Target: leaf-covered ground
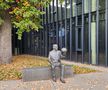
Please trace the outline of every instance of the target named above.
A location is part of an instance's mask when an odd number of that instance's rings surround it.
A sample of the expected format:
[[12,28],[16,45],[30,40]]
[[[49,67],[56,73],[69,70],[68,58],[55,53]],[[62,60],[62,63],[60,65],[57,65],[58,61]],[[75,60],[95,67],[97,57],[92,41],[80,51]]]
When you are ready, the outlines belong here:
[[[21,79],[22,77],[21,70],[24,68],[34,67],[39,66],[37,67],[41,66],[39,67],[44,66],[48,66],[49,64],[47,58],[40,57],[38,56],[25,55],[21,55],[19,56],[14,56],[12,59],[12,63],[11,64],[1,65],[0,66],[0,80],[12,80]],[[89,73],[92,72],[96,72],[96,70],[88,69],[90,68],[85,68],[77,66],[72,65],[74,66],[72,66],[74,70],[74,73],[79,74]]]

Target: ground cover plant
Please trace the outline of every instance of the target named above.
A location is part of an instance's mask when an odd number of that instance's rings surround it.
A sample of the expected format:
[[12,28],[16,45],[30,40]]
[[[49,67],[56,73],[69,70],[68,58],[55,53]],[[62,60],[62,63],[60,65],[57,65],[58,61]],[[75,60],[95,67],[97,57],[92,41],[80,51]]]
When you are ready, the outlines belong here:
[[[21,72],[23,68],[38,67],[47,66],[51,65],[48,63],[48,59],[43,57],[38,56],[26,55],[21,55],[17,56],[13,56],[12,61],[12,63],[3,65],[1,63],[0,68],[0,80],[12,80],[21,79],[22,77],[22,73]],[[72,66],[74,70],[74,73],[77,74],[81,74],[93,72],[96,72],[96,70],[91,69],[77,66],[73,65]]]

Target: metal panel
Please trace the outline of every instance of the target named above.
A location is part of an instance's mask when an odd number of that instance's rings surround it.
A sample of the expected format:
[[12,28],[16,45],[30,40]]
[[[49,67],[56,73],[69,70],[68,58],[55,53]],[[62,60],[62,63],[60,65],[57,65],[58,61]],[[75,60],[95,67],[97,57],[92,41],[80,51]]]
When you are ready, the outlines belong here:
[[63,8],[61,3],[61,20],[63,20]]
[[67,7],[66,9],[67,5],[67,0],[65,0],[65,46],[67,49]]
[[108,0],[106,0],[106,4],[105,17],[106,21],[104,22],[106,23],[105,26],[106,24],[105,29],[105,52],[106,56],[105,54],[106,58],[106,61],[105,59],[106,63],[106,66],[108,66]]
[[99,0],[97,0],[96,3],[96,64],[99,64],[99,47],[98,43],[99,39],[98,37],[99,33]]
[[16,37],[15,39],[16,36],[16,32],[14,28],[12,30],[12,54],[15,55],[15,50],[16,44],[15,46],[16,40],[15,41]]
[[56,42],[58,45],[58,15],[59,17],[58,12],[58,0],[56,0],[56,20],[57,18],[56,27]]
[[82,0],[82,63],[84,63],[84,0]]
[[73,34],[72,29],[72,9],[73,11],[72,6],[72,0],[70,0],[70,60],[72,60],[72,32]]
[[45,42],[46,40],[45,45],[45,56],[47,56],[48,52],[48,18],[47,20],[48,16],[47,14],[48,14],[47,6],[45,9],[46,14],[45,15],[46,20],[45,18],[46,22],[45,29],[46,27],[45,32]]
[[38,43],[40,43],[39,47],[41,48],[39,48],[40,52],[39,50],[40,54],[38,55],[42,55],[42,29],[40,32],[40,42]]
[[77,1],[76,3],[77,0],[75,0],[75,25],[76,23],[75,27],[75,31],[76,29],[75,34],[76,40],[75,41],[76,45],[75,43],[76,47],[76,61],[78,61],[78,55],[77,50],[78,44],[77,39],[78,41],[77,30],[78,19],[77,14],[77,4],[76,6]]
[[[45,27],[44,22],[45,24],[45,20],[44,17],[45,19],[45,14],[42,15],[43,23],[42,21],[43,29],[43,56],[45,56]],[[44,8],[42,8],[43,10],[41,11],[45,11]]]
[[[49,3],[49,33],[51,30],[51,12],[50,14],[51,9],[51,5]],[[51,46],[50,41],[51,43],[50,36],[48,33],[49,37],[49,52],[51,48]]]
[[[54,20],[55,22],[54,17],[54,13],[55,15],[54,10],[54,0],[52,0],[53,2],[53,6],[52,17],[52,30],[56,29],[55,28],[54,25]],[[55,40],[55,37],[53,37],[53,40]]]
[[91,64],[91,0],[87,0],[89,1],[89,29],[88,27],[89,31],[89,64]]

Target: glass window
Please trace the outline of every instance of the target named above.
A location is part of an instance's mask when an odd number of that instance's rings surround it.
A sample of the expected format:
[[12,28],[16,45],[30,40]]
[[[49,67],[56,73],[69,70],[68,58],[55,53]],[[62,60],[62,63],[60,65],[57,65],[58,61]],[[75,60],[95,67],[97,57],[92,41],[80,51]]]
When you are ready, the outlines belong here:
[[61,48],[65,47],[65,31],[64,24],[65,23],[61,22],[59,24],[59,47]]
[[64,20],[65,18],[65,0],[62,4],[62,16]]
[[78,16],[78,25],[82,25],[82,17],[80,16]]
[[58,19],[61,20],[62,19],[61,16],[62,15],[61,12],[61,5],[60,0],[58,0]]
[[77,5],[77,15],[81,15],[82,13],[82,0],[77,0],[76,7]]
[[88,13],[89,7],[88,8],[89,4],[89,0],[84,0],[84,13]]
[[75,0],[78,2],[76,3],[81,3],[83,1],[81,0]]
[[50,6],[51,4],[51,22],[53,22],[53,2],[51,2]]
[[75,16],[76,14],[76,4],[75,0],[72,0],[72,11],[73,15],[71,16]]
[[46,16],[47,12],[46,14],[46,8],[44,8],[45,12],[44,17],[44,24],[46,24]]
[[96,11],[96,0],[92,0],[92,8],[91,6],[92,10],[92,11]]
[[82,42],[81,44],[82,39],[81,32],[82,31],[81,28],[78,28],[78,33],[77,31],[78,36],[77,34],[78,38],[78,45],[77,49],[81,49],[82,47],[81,46]]
[[105,13],[100,13],[99,16],[99,20],[105,20]]
[[96,22],[92,22],[91,25],[91,49],[92,53],[91,51],[91,57],[92,61],[91,62],[92,64],[96,64]]
[[82,4],[78,4],[80,5],[77,5],[77,15],[81,15],[82,13]]
[[101,65],[105,65],[105,22],[106,21],[102,20],[100,21],[99,22],[99,35],[98,33],[99,37],[99,42],[98,40],[99,48],[99,64]]
[[105,0],[99,0],[99,8],[100,10],[105,9]]
[[93,13],[92,16],[91,20],[92,22],[96,22],[96,13]]
[[84,20],[84,55],[85,53],[84,58],[84,62],[87,63],[88,63],[89,57],[89,28],[88,30],[89,26],[88,22],[89,20],[88,21],[89,15],[85,15],[84,18],[85,22]]
[[57,16],[56,18],[57,10],[57,5],[56,0],[54,0],[54,9],[53,13],[54,17],[54,21],[57,21]]
[[71,8],[70,4],[70,0],[67,0],[67,18],[71,17],[70,16],[70,6]]
[[49,11],[47,13],[48,17],[48,24],[50,21],[50,6],[48,6],[47,10]]

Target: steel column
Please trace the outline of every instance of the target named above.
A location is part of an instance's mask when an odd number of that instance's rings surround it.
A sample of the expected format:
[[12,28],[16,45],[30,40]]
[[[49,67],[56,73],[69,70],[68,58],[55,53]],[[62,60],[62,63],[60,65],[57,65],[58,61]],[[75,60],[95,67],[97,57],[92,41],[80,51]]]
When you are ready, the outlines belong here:
[[84,63],[84,0],[82,0],[82,63]]
[[[45,13],[43,16],[43,28],[44,26],[43,35],[43,46],[44,50],[43,53],[44,51],[43,56],[45,56],[45,28],[46,30],[45,25]],[[44,11],[45,11],[44,7],[43,10]]]
[[45,16],[46,20],[45,18],[46,22],[45,28],[46,26],[45,35],[45,40],[46,38],[45,42],[46,40],[45,47],[45,56],[47,56],[48,52],[48,18],[47,20],[48,16],[47,14],[48,14],[47,6],[46,8],[45,11],[46,12]]
[[67,0],[65,0],[65,46],[67,49]]
[[72,9],[73,11],[72,6],[72,0],[70,0],[70,60],[72,60],[72,32],[73,34],[72,29]]
[[88,8],[89,6],[89,29],[88,27],[89,31],[89,62],[87,63],[91,64],[91,0],[87,0],[90,2],[88,2],[89,4]]
[[[51,32],[51,11],[50,13],[51,9],[51,5],[49,3],[49,32]],[[51,43],[50,36],[48,33],[49,37],[49,50],[50,52],[51,46],[50,41]]]
[[77,13],[78,9],[77,11],[77,4],[76,6],[77,0],[75,0],[75,38],[76,36],[75,40],[76,39],[75,41],[76,45],[75,43],[76,49],[76,61],[78,61],[78,55],[77,50],[78,44],[77,40],[78,40],[77,32],[78,28],[77,29],[78,24],[77,26],[78,22],[78,17]]
[[[52,0],[53,3],[51,4],[53,5],[52,8],[53,9],[52,12],[52,29],[54,32],[54,0]],[[56,37],[53,37],[53,41],[55,38]]]
[[108,66],[108,0],[106,0],[106,4],[105,15],[105,21],[106,19],[105,23],[106,27],[105,25],[105,54],[106,58],[105,56],[106,66]]
[[99,36],[99,0],[97,0],[96,3],[96,63],[98,66],[99,62],[99,45],[98,44],[99,38],[98,34]]
[[58,0],[56,0],[56,20],[57,18],[56,25],[56,43],[59,44],[58,41],[58,32],[59,34],[58,29]]

